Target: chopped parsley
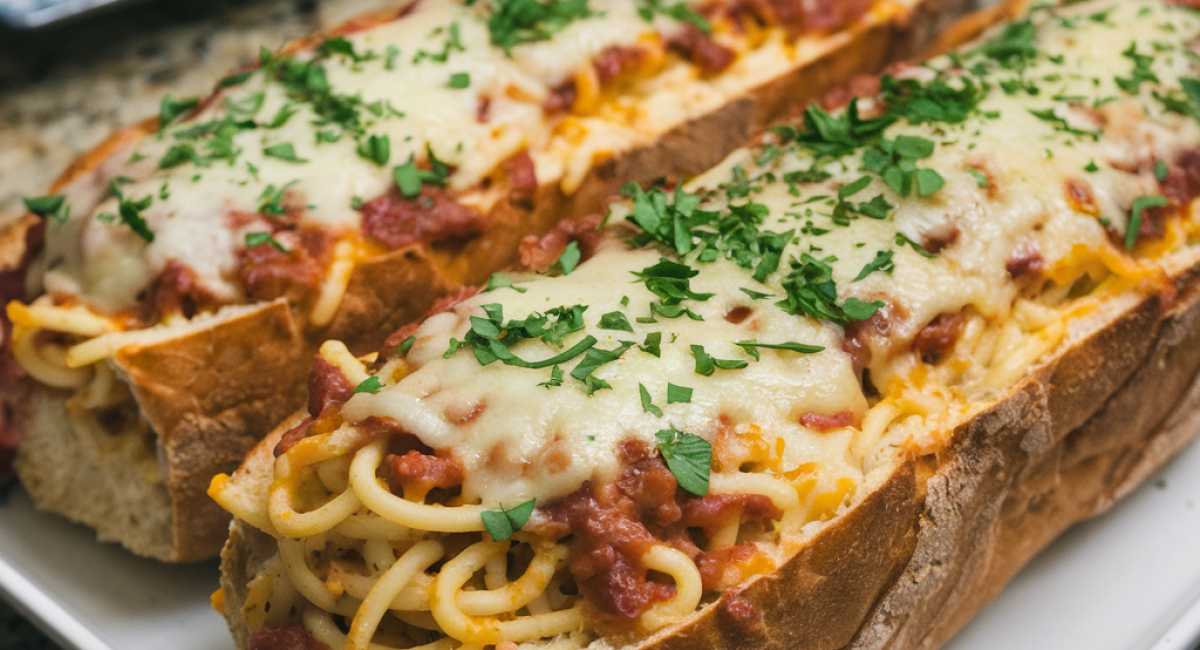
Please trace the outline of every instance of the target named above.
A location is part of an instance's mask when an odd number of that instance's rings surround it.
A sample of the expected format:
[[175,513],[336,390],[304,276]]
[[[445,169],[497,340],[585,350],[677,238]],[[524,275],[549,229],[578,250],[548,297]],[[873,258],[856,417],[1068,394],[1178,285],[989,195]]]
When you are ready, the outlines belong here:
[[149,227],[141,212],[149,208],[153,201],[153,196],[149,195],[139,200],[133,200],[126,197],[121,191],[118,183],[114,181],[109,186],[110,193],[118,199],[118,216],[120,223],[127,226],[147,243],[153,243],[155,235]]
[[513,285],[511,275],[504,273],[496,273],[489,277],[487,286],[483,292],[489,292],[504,288],[509,288],[519,293],[523,293],[528,292],[526,288]]
[[278,188],[273,184],[269,185],[260,196],[259,213],[270,216],[282,216],[288,213],[282,203],[288,189],[300,181],[292,181],[287,184]]
[[282,143],[263,148],[263,154],[267,156],[290,162],[301,163],[308,161],[301,158],[295,153],[294,146],[290,143]]
[[694,320],[703,320],[700,316],[680,304],[685,300],[705,301],[712,297],[713,293],[698,293],[691,290],[690,280],[700,272],[686,264],[675,262],[666,258],[661,258],[659,263],[634,274],[643,281],[648,289],[660,299],[651,303],[651,312],[669,318],[676,318],[685,315]]
[[600,329],[630,332],[634,331],[626,316],[618,310],[604,314],[601,318],[598,325]]
[[50,195],[41,197],[27,198],[22,199],[26,208],[32,213],[44,218],[50,217],[60,224],[68,220],[70,212],[70,206],[66,203],[64,195]]
[[[584,329],[583,313],[587,308],[580,305],[552,309],[543,314],[534,313],[522,320],[504,321],[502,305],[498,304],[482,305],[486,317],[471,316],[471,328],[462,341],[451,339],[450,346],[443,356],[448,359],[464,348],[472,350],[477,361],[484,367],[498,361],[506,365],[527,368],[545,368],[564,363],[591,351],[598,341],[595,337],[589,335],[568,349],[550,358],[538,361],[528,361],[517,356],[510,348],[525,340],[538,339],[547,345],[560,346],[567,335]],[[586,377],[579,377],[581,381],[586,381]],[[591,370],[602,365],[597,363]]]
[[180,116],[198,106],[199,102],[198,98],[192,98],[176,99],[169,94],[164,96],[160,103],[159,124],[159,129],[160,133]]
[[401,355],[407,355],[409,351],[415,343],[417,339],[415,335],[411,335],[403,341],[400,345],[395,348],[395,351]]
[[621,341],[619,346],[612,350],[599,350],[594,348],[588,349],[583,358],[571,373],[572,377],[582,382],[587,386],[589,395],[602,388],[612,388],[608,383],[593,376],[594,372],[602,366],[617,360],[631,347],[635,346],[633,342]]
[[356,51],[352,43],[344,37],[338,36],[324,41],[318,48],[318,52],[325,57],[331,57],[335,55],[343,56],[350,59],[356,63],[359,63],[377,58],[379,56],[370,50],[361,54]]
[[537,384],[540,387],[550,388],[562,386],[563,382],[564,374],[560,366],[554,365],[551,370],[551,378],[544,382]]
[[1146,197],[1140,197],[1133,202],[1131,218],[1127,226],[1125,237],[1125,249],[1132,250],[1140,232],[1144,217],[1144,213],[1147,209],[1155,207],[1164,207],[1169,204],[1168,200],[1162,196],[1150,196]]
[[802,314],[844,325],[851,320],[868,320],[883,304],[882,300],[868,303],[852,297],[838,305],[836,285],[832,277],[832,269],[829,259],[818,259],[804,252],[800,259],[791,261],[791,269],[782,282],[787,297],[775,304],[787,313],[795,315]]
[[692,9],[686,2],[680,1],[670,4],[663,0],[641,0],[641,5],[638,10],[639,15],[646,21],[652,21],[655,14],[663,14],[677,21],[689,23],[705,34],[711,33],[712,27],[706,18]]
[[654,415],[659,418],[663,417],[663,413],[661,409],[653,404],[651,396],[648,390],[643,384],[639,383],[638,385],[641,404],[643,411]]
[[661,352],[662,332],[653,332],[648,334],[639,349],[655,357],[661,357]]
[[967,54],[968,58],[978,56],[993,60],[1003,67],[1011,69],[1020,67],[1038,56],[1038,50],[1034,42],[1038,30],[1029,19],[1007,24],[1000,34]]
[[760,360],[760,354],[759,349],[768,349],[789,351],[804,354],[814,354],[822,351],[826,348],[820,346],[790,342],[770,344],[771,343],[762,343],[752,340],[737,341],[735,344],[756,360]]
[[730,370],[735,369],[741,369],[746,367],[750,364],[744,359],[733,360],[714,358],[708,354],[703,346],[699,345],[691,345],[690,347],[695,359],[695,372],[703,376],[709,376],[713,375],[716,369]]
[[912,240],[902,233],[897,233],[894,240],[896,244],[902,246],[907,245],[920,255],[928,259],[932,259],[936,257],[936,255],[917,242]]
[[1153,171],[1156,180],[1161,183],[1166,181],[1170,175],[1170,170],[1168,165],[1161,160],[1156,162]]
[[934,170],[917,168],[916,161],[932,157],[936,146],[933,141],[917,136],[900,135],[894,140],[881,139],[876,146],[867,149],[863,156],[863,168],[877,174],[898,194],[906,198],[915,191],[918,196],[925,197],[932,195],[944,186],[944,180],[940,174]]
[[267,244],[279,251],[284,253],[288,252],[287,248],[281,243],[273,237],[271,233],[265,232],[254,232],[245,234],[245,247],[250,248],[263,244]]
[[427,153],[430,169],[423,169],[418,167],[414,156],[410,155],[409,159],[405,164],[394,167],[393,174],[402,196],[409,199],[414,199],[419,196],[423,185],[444,186],[450,170],[447,165],[436,158],[431,149],[427,147]]
[[891,249],[886,251],[877,251],[875,258],[870,263],[866,264],[854,280],[856,282],[864,279],[874,272],[883,272],[890,275],[894,269],[894,263],[893,261],[894,253]]
[[570,241],[563,252],[553,266],[560,270],[564,276],[572,273],[578,265],[581,259],[582,255],[577,241]]
[[657,447],[669,469],[677,480],[679,487],[696,496],[705,496],[709,489],[712,455],[712,444],[700,437],[671,428],[659,431],[655,434],[658,441]]
[[361,393],[367,393],[374,394],[381,390],[384,386],[378,376],[370,376],[356,386],[353,392],[356,394]]
[[1159,78],[1153,72],[1151,67],[1155,57],[1137,52],[1137,44],[1135,40],[1122,54],[1127,58],[1133,60],[1134,68],[1129,77],[1116,77],[1114,81],[1119,88],[1131,95],[1135,95],[1139,93],[1141,85],[1146,82],[1159,83]]
[[972,167],[967,167],[966,169],[969,174],[975,179],[977,187],[983,189],[989,188],[990,184],[989,178],[982,170]]
[[357,151],[358,155],[373,162],[377,165],[382,167],[386,165],[390,158],[390,139],[388,135],[378,136],[373,134],[360,141]]
[[1040,110],[1029,109],[1029,113],[1041,120],[1050,124],[1058,131],[1085,137],[1090,137],[1095,141],[1099,141],[1103,131],[1099,130],[1093,131],[1075,128],[1070,125],[1066,119],[1058,116],[1053,108],[1050,109]]
[[769,298],[774,297],[774,294],[766,293],[753,290],[748,288],[743,287],[739,289],[743,292],[753,300],[760,300]]
[[588,0],[492,0],[493,10],[487,21],[491,43],[511,54],[511,49],[522,44],[546,40],[575,21],[594,15],[589,6]]
[[508,509],[501,504],[498,510],[487,510],[481,513],[481,518],[486,529],[494,541],[508,541],[515,532],[520,530],[528,521],[531,516],[537,500],[530,500],[526,502]]
[[667,400],[668,404],[681,403],[691,403],[693,392],[693,388],[668,383],[667,390]]

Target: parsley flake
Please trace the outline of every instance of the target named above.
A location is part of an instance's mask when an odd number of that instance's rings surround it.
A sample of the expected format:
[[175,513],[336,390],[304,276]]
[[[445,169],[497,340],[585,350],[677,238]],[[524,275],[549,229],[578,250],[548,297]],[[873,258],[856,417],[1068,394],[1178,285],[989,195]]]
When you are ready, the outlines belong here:
[[716,369],[732,370],[733,369],[740,369],[748,367],[749,363],[743,359],[734,360],[714,358],[708,354],[703,346],[699,345],[691,345],[690,347],[695,359],[695,372],[703,376],[712,376]]
[[361,393],[368,393],[372,394],[376,393],[384,387],[378,376],[370,376],[356,386],[353,392],[356,394]]
[[667,400],[668,404],[681,403],[691,403],[693,392],[693,388],[668,383],[667,388]]
[[390,158],[390,139],[388,135],[378,136],[372,134],[365,139],[361,141],[357,149],[358,155],[373,162],[377,165],[382,167],[386,165]]
[[520,293],[527,293],[526,288],[513,285],[511,275],[504,273],[496,273],[489,277],[487,286],[484,290],[485,293],[504,288],[508,288]]
[[1154,207],[1164,207],[1169,204],[1168,200],[1162,196],[1150,196],[1146,197],[1141,197],[1133,201],[1131,218],[1127,226],[1125,237],[1125,249],[1132,250],[1140,232],[1144,217],[1144,212],[1148,209]]
[[273,237],[271,233],[265,232],[254,232],[245,234],[245,244],[246,248],[251,248],[263,244],[268,244],[280,252],[287,253],[288,249],[281,243]]
[[709,489],[712,453],[712,444],[700,437],[671,428],[659,431],[655,435],[658,441],[657,446],[668,468],[676,478],[679,487],[696,496],[705,496]]
[[57,223],[64,223],[69,219],[70,207],[65,201],[65,195],[50,195],[41,197],[27,198],[23,199],[24,204],[29,211],[43,218],[49,217],[54,219]]
[[796,342],[789,342],[773,344],[766,343],[762,343],[752,340],[737,341],[734,344],[740,347],[757,361],[760,360],[760,353],[758,349],[768,349],[790,351],[802,354],[813,354],[823,351],[825,348],[821,346],[803,344]]
[[633,328],[624,314],[618,311],[614,311],[602,315],[598,325],[600,329],[619,331],[634,332]]
[[164,96],[160,103],[159,124],[159,129],[160,133],[180,116],[198,106],[199,102],[198,98],[190,98],[176,99],[169,94]]
[[492,44],[501,48],[510,55],[512,48],[522,44],[547,40],[573,22],[593,15],[587,0],[494,0],[494,9],[487,22]]
[[263,154],[267,156],[290,162],[303,163],[308,161],[297,156],[291,143],[282,143],[263,148]]
[[648,390],[642,383],[638,384],[641,403],[642,408],[644,412],[650,413],[660,418],[663,417],[663,413],[661,409],[653,404],[651,396]]
[[520,530],[528,521],[531,516],[537,500],[530,500],[507,510],[501,503],[498,510],[487,510],[481,513],[481,518],[486,529],[494,541],[508,541],[515,532]]

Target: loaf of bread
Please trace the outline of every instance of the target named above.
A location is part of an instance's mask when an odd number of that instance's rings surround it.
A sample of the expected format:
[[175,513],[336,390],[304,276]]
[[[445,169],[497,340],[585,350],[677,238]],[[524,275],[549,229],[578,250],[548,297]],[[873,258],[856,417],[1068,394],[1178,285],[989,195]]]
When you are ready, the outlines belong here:
[[1072,523],[1105,509],[1200,433],[1194,411],[1200,351],[1196,196],[1200,195],[1200,64],[1191,49],[1200,35],[1198,13],[1164,0],[1097,0],[1038,5],[955,52],[834,94],[685,184],[645,190],[632,184],[597,227],[565,226],[530,249],[524,265],[393,335],[378,354],[356,359],[335,341],[323,345],[310,385],[310,408],[277,428],[232,477],[217,477],[210,494],[237,517],[223,562],[222,608],[241,647],[604,648],[935,648],[952,635],[1035,553]]

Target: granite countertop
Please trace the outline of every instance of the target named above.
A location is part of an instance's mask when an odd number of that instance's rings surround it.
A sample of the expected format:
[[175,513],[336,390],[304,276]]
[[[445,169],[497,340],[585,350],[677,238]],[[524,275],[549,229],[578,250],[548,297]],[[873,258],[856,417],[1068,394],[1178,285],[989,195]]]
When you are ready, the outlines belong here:
[[74,24],[33,32],[11,32],[0,26],[0,224],[22,211],[21,196],[43,195],[58,174],[79,155],[88,151],[116,129],[156,114],[161,97],[168,92],[178,97],[203,95],[228,71],[256,60],[260,45],[274,49],[284,42],[337,24],[357,14],[391,4],[400,0],[160,0],[137,3]]
[[[229,71],[256,60],[260,46],[275,48],[287,41],[337,24],[351,17],[401,0],[147,0],[72,24],[34,32],[16,32],[0,27],[0,226],[23,212],[21,197],[43,195],[57,176],[73,161],[118,128],[157,114],[160,100],[168,92],[176,96],[203,95]],[[57,647],[4,602],[0,600],[0,649],[52,650]]]

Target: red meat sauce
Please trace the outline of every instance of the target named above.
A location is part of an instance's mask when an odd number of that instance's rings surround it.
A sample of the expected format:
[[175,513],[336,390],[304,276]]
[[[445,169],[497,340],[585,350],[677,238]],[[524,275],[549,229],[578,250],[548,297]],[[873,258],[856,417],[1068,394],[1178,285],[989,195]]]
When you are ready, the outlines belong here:
[[1046,262],[1036,241],[1031,238],[1022,241],[1015,246],[1006,264],[1006,270],[1013,280],[1026,280],[1038,278],[1046,269]]
[[783,26],[794,34],[809,32],[828,32],[845,27],[865,16],[874,4],[874,0],[733,0],[728,2],[714,2],[700,7],[700,12],[710,18],[722,15],[741,20],[751,20],[763,25]]
[[918,333],[913,342],[913,347],[924,363],[932,365],[938,365],[947,357],[960,337],[966,323],[965,317],[960,313],[944,313],[939,315]]
[[548,271],[559,259],[572,241],[578,244],[582,262],[594,256],[597,246],[605,235],[598,229],[604,220],[604,215],[599,213],[575,219],[561,221],[548,233],[542,236],[531,235],[524,238],[519,247],[520,266],[523,270],[542,272]]
[[903,350],[909,349],[917,353],[924,363],[937,365],[943,362],[959,339],[966,324],[965,316],[957,312],[940,314],[922,328],[904,348],[905,341],[897,339],[900,323],[909,317],[907,311],[891,302],[885,301],[885,306],[865,321],[855,321],[847,325],[842,348],[850,357],[856,373],[862,373],[882,353],[884,360]]
[[337,366],[325,360],[321,355],[317,354],[309,377],[308,386],[309,395],[307,404],[308,412],[312,418],[317,418],[329,408],[343,404],[352,396],[355,386],[351,385],[342,372]]
[[[488,218],[477,209],[460,203],[453,191],[431,184],[424,184],[418,196],[410,198],[401,195],[398,188],[363,205],[360,210],[363,218],[362,230],[365,235],[390,250],[396,250],[417,244],[469,238],[483,234],[488,224]],[[534,163],[527,150],[523,150],[502,164],[494,175],[482,181],[482,187],[487,188],[498,182],[505,182],[509,190],[508,201],[519,208],[532,209],[538,187]]]
[[262,630],[249,635],[249,650],[330,650],[326,644],[316,641],[312,635],[299,623],[276,629]]
[[362,226],[364,234],[392,250],[396,250],[419,243],[482,234],[485,224],[484,217],[477,209],[459,204],[446,189],[424,184],[419,195],[412,199],[401,196],[398,188],[363,205],[361,211],[363,219]]
[[[705,74],[717,74],[728,68],[736,58],[736,53],[712,39],[709,35],[687,22],[678,34],[672,35],[666,43],[669,48],[697,66]],[[644,47],[637,45],[622,45],[605,48],[593,59],[592,66],[601,91],[611,91],[642,66],[652,53]],[[578,95],[575,79],[569,79],[552,89],[543,104],[543,110],[550,114],[569,111],[575,108]]]
[[387,357],[417,331],[424,321],[434,315],[449,311],[460,304],[480,293],[483,288],[476,286],[461,287],[457,292],[444,297],[435,302],[428,312],[417,320],[402,327],[388,337],[385,341],[381,351],[381,357]]
[[[1156,172],[1156,168],[1161,161],[1166,165],[1167,175],[1158,182],[1161,196],[1167,199],[1167,205],[1149,207],[1143,211],[1137,239],[1160,239],[1167,233],[1167,224],[1171,219],[1186,215],[1190,203],[1200,195],[1200,147],[1182,151],[1174,160],[1163,161],[1150,157],[1136,161],[1110,162],[1113,167],[1126,173],[1145,176]],[[1075,179],[1069,181],[1066,190],[1068,201],[1076,211],[1085,214],[1099,215],[1099,209],[1094,202],[1091,189],[1085,180]],[[1125,249],[1125,235],[1110,227],[1106,227],[1110,241],[1120,249]],[[1200,0],[1192,2],[1176,2],[1182,5],[1192,7],[1200,6]]]
[[[1183,151],[1174,161],[1167,161],[1168,174],[1159,184],[1161,193],[1168,201],[1168,205],[1151,207],[1145,210],[1138,234],[1138,238],[1161,238],[1167,233],[1167,223],[1170,218],[1186,214],[1188,207],[1192,200],[1200,196],[1200,147]],[[1139,173],[1144,173],[1155,166],[1158,161],[1149,160],[1144,163],[1145,169],[1132,170]],[[1193,5],[1181,2],[1189,7]],[[1123,237],[1119,237],[1123,246]]]
[[705,74],[717,74],[724,71],[733,64],[737,56],[734,51],[718,43],[707,34],[691,23],[685,23],[681,32],[671,38],[668,42],[668,47],[696,65]]
[[843,411],[833,415],[813,413],[805,413],[800,417],[799,422],[804,426],[823,433],[857,424],[858,420],[857,416],[852,411]]
[[751,543],[707,552],[696,543],[699,537],[712,534],[733,517],[766,527],[783,516],[771,501],[760,495],[715,495],[696,497],[678,488],[675,478],[660,457],[641,442],[627,441],[618,448],[617,454],[626,469],[620,478],[607,486],[587,483],[565,499],[539,507],[545,516],[533,529],[540,535],[555,540],[567,539],[571,552],[568,568],[581,594],[600,611],[620,619],[637,617],[655,603],[670,599],[676,593],[673,586],[655,580],[641,564],[641,557],[657,544],[666,543],[696,561],[706,590],[716,590],[733,571],[736,581],[750,576],[740,575],[740,568],[759,552]]

